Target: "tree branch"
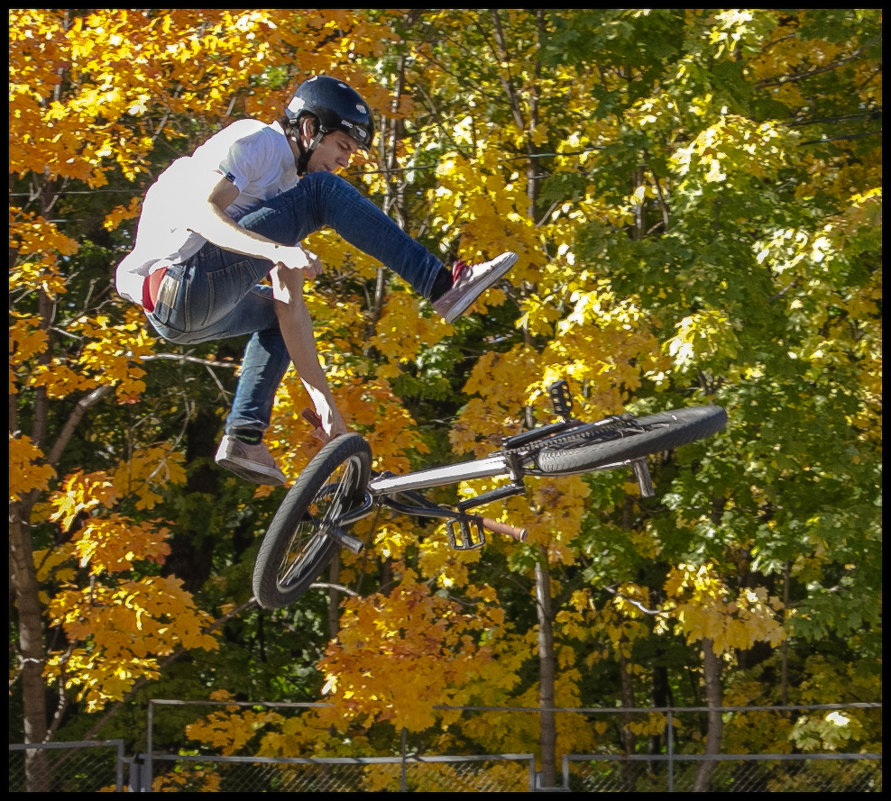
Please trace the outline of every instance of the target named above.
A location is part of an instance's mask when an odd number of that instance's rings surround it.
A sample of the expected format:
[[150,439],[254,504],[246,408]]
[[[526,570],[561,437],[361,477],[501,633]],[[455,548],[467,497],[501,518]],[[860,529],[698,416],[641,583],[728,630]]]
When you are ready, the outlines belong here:
[[223,362],[199,358],[182,354],[153,354],[140,357],[141,361],[164,360],[168,360],[192,363],[212,367],[223,367],[233,369],[239,366],[237,362]]
[[645,614],[653,616],[664,616],[670,614],[664,610],[658,610],[648,609],[636,600],[608,587],[604,587],[605,590],[616,597],[626,601],[637,608]]
[[53,466],[56,465],[76,428],[88,409],[97,403],[112,391],[113,387],[109,385],[102,385],[91,392],[79,401],[69,417],[47,456],[47,463]]

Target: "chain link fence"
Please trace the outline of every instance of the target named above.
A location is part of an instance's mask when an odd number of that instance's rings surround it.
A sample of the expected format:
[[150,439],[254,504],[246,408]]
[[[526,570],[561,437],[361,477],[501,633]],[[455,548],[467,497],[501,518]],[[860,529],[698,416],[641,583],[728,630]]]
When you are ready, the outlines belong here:
[[153,756],[152,765],[151,789],[156,792],[501,792],[528,792],[535,787],[535,759],[533,754],[468,756],[333,758],[297,758]]
[[713,792],[882,792],[882,754],[780,755],[758,755],[675,756],[670,761],[668,756],[614,756],[566,755],[563,759],[563,786],[574,792],[691,792],[695,790],[701,763],[712,762],[713,767],[708,777],[708,791]]
[[122,791],[124,787],[125,760],[123,740],[50,743],[30,745],[9,744],[9,792],[79,792]]
[[[791,752],[781,753],[711,754],[689,753],[697,732],[704,732],[708,707],[595,710],[578,710],[591,725],[596,720],[611,720],[614,732],[637,726],[657,735],[660,749],[647,754],[629,753],[572,754],[563,756],[563,787],[577,792],[687,792],[706,790],[713,792],[882,792],[882,753],[841,753],[842,749],[819,748],[823,740],[844,743],[848,724],[857,729],[868,721],[871,731],[881,733],[881,704],[862,703],[847,705],[834,705],[722,707],[724,740],[754,742],[769,732],[768,739],[781,741],[785,738]],[[679,733],[684,733],[687,750],[680,752]],[[807,743],[806,752],[793,753],[798,742]],[[855,712],[863,718],[854,722]]]
[[[546,712],[571,717],[572,726],[609,731],[594,753],[557,755],[557,787],[545,787],[534,754],[426,755],[418,744],[412,749],[404,729],[398,741],[380,746],[396,756],[303,757],[299,756],[265,757],[250,753],[250,746],[237,756],[207,753],[182,739],[174,754],[153,746],[155,731],[175,732],[195,717],[188,707],[245,707],[297,715],[320,704],[259,704],[247,702],[201,702],[157,699],[149,701],[146,751],[127,758],[122,740],[9,746],[9,792],[80,792],[151,791],[186,792],[526,792],[559,790],[577,792],[882,792],[882,753],[843,753],[843,748],[821,748],[811,743],[807,753],[751,753],[703,754],[689,734],[701,729],[706,708],[624,709],[555,709]],[[856,714],[870,716],[869,729],[880,733],[882,703],[866,704],[722,708],[727,748],[740,734],[777,725],[815,724]],[[532,731],[525,716],[543,714],[541,709],[508,707],[446,707],[460,712],[463,720],[474,718],[477,731],[486,731],[485,714],[510,715],[519,730]],[[638,736],[635,742],[650,753],[618,753],[616,733],[645,725],[651,736]],[[167,709],[174,717],[159,723],[157,709]]]

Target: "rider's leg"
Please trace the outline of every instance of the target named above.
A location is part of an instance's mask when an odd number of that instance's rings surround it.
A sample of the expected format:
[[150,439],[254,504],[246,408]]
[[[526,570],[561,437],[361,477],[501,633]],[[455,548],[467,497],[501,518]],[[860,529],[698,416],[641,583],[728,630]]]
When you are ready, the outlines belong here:
[[[161,336],[176,343],[193,344],[249,333],[231,410],[224,424],[225,435],[216,456],[217,462],[247,480],[265,484],[282,484],[286,478],[276,466],[261,440],[269,424],[276,391],[291,361],[279,325],[271,286],[255,285],[243,297],[225,298],[226,288],[234,292],[238,284],[234,277],[251,269],[250,260],[207,246],[217,252],[212,264],[207,258],[169,268],[157,304],[147,318]],[[228,310],[221,318],[218,313],[221,306]]]
[[397,273],[423,297],[431,298],[437,278],[448,273],[439,259],[410,237],[376,206],[343,178],[326,171],[308,174],[293,188],[267,201],[241,218],[238,224],[283,244],[294,245],[313,232],[328,226],[351,244]]
[[439,259],[410,237],[376,206],[347,181],[332,173],[320,172],[306,175],[296,187],[271,199],[241,219],[240,224],[282,243],[294,244],[312,232],[326,226],[331,227],[346,240],[397,273],[422,296],[433,301],[433,308],[448,322],[454,322],[483,291],[498,281],[518,259],[515,253],[505,252],[490,261],[476,264],[456,263],[452,271],[447,270]]
[[[451,322],[488,286],[503,275],[516,259],[516,254],[505,253],[493,261],[456,270],[453,277],[439,259],[410,237],[388,217],[344,179],[329,172],[307,174],[294,188],[271,199],[241,218],[239,224],[282,244],[293,245],[321,227],[330,226],[353,245],[395,271],[423,297],[434,299],[434,307]],[[162,309],[150,314],[150,320],[189,338],[172,340],[196,342],[262,330],[245,321],[240,305],[272,268],[271,262],[229,252],[209,243],[185,263],[168,268],[159,293]]]
[[262,295],[263,306],[271,318],[271,327],[253,333],[246,346],[231,408],[224,424],[224,436],[215,457],[217,463],[249,481],[261,484],[283,484],[286,478],[276,465],[262,440],[270,421],[276,392],[291,361],[278,321],[275,308],[278,304],[271,296],[270,286],[259,286],[252,295]]

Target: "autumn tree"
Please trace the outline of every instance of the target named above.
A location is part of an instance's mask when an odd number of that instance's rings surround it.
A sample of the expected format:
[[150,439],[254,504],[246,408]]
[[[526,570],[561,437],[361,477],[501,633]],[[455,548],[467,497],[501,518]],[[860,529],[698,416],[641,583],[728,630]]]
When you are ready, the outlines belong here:
[[[115,297],[111,280],[114,265],[132,241],[132,230],[118,227],[138,214],[140,194],[173,156],[191,151],[201,138],[237,114],[277,114],[295,77],[336,66],[348,78],[339,19],[353,29],[350,44],[376,49],[390,34],[385,30],[344,19],[339,11],[301,18],[291,13],[183,9],[175,12],[18,10],[10,14],[10,553],[20,705],[25,742],[44,742],[69,715],[68,698],[95,712],[124,696],[139,681],[159,677],[159,659],[176,649],[217,648],[216,638],[204,632],[212,616],[197,606],[193,595],[211,576],[212,535],[238,528],[214,514],[221,492],[244,503],[252,494],[230,489],[202,463],[221,408],[231,394],[234,362],[230,350],[167,350],[148,331],[140,311]],[[318,38],[320,49],[296,66],[293,52]],[[59,699],[52,718],[45,701],[48,683]],[[47,778],[31,770],[33,790]]]

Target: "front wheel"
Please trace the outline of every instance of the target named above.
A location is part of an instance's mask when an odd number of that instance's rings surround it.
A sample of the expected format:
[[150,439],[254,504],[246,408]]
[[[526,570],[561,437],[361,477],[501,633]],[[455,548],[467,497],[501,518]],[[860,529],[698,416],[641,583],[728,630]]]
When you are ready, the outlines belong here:
[[582,472],[672,449],[709,436],[723,429],[728,421],[724,408],[708,405],[667,411],[639,418],[632,418],[600,431],[588,426],[582,431],[554,436],[535,456],[536,467],[544,474],[566,474]]
[[260,546],[253,573],[253,593],[260,606],[269,609],[281,608],[293,602],[305,593],[332,559],[340,544],[333,532],[341,517],[363,501],[370,474],[371,451],[367,442],[358,434],[348,434],[330,441],[311,460],[288,492],[273,519]]

